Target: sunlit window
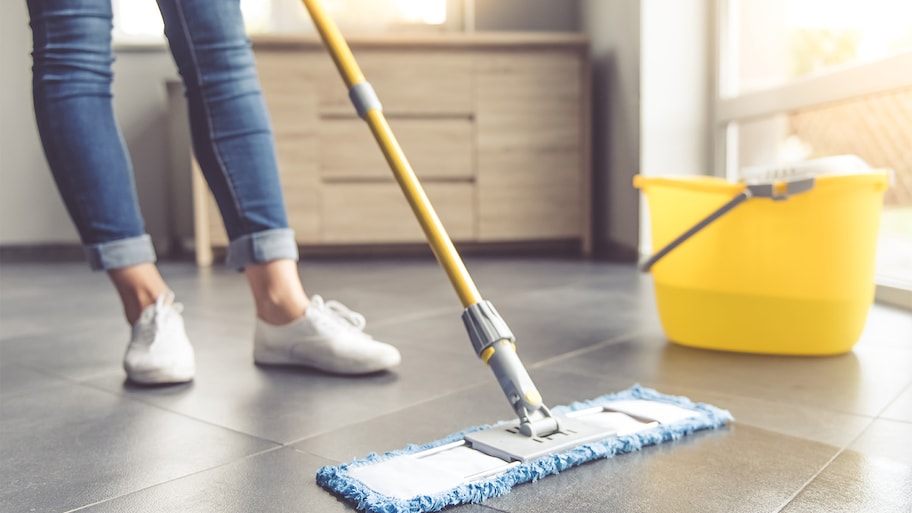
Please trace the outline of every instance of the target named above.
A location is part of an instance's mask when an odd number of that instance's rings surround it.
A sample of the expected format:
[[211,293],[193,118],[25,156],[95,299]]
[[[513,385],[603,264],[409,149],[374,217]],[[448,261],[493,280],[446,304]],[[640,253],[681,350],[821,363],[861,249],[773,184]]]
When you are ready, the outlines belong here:
[[159,42],[163,40],[163,25],[157,3],[153,0],[117,0],[113,3],[114,15],[114,26],[113,37],[115,42],[141,43],[146,42]]
[[733,95],[782,84],[793,79],[809,76],[832,68],[871,61],[903,52],[912,51],[912,2],[905,0],[793,0],[730,0],[731,25],[730,36],[726,46],[731,52],[731,68],[723,94]]
[[244,17],[246,29],[250,33],[262,33],[269,32],[272,20],[272,1],[268,0],[241,0],[241,9]]
[[410,22],[418,22],[433,25],[438,25],[443,24],[446,20],[446,1],[412,0],[396,0],[396,5],[404,20]]
[[[447,18],[447,0],[325,0],[325,5],[335,20],[343,29],[358,32],[381,32],[413,27],[436,27],[444,25]],[[306,10],[299,0],[241,0],[241,8],[244,16],[247,32],[251,34],[282,33],[313,33],[314,31]],[[114,40],[121,43],[143,43],[163,41],[163,26],[155,0],[114,0],[115,21]]]

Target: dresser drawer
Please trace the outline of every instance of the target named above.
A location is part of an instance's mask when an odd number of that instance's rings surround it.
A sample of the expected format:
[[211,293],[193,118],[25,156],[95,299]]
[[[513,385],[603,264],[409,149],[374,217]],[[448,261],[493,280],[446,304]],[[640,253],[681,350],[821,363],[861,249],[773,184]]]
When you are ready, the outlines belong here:
[[[473,91],[473,79],[474,57],[467,52],[439,50],[432,51],[384,50],[369,50],[359,51],[355,49],[355,56],[366,77],[377,93],[387,116],[391,117],[401,113],[445,114],[452,115],[470,115],[474,110]],[[324,116],[349,116],[355,114],[348,95],[348,91],[332,64],[327,58],[325,63],[319,67],[321,74],[318,80],[320,114]]]
[[[426,240],[419,224],[398,185],[394,183],[328,183],[323,185],[322,218],[322,241],[326,243],[395,243],[420,242]],[[455,240],[472,240],[475,234],[474,205],[474,187],[467,183],[428,183],[423,187],[451,238]]]
[[[390,125],[416,175],[422,180],[472,181],[474,177],[474,130],[472,121],[468,118],[399,118],[389,120]],[[319,156],[321,178],[326,181],[353,180],[393,180],[393,176],[386,161],[365,122],[357,118],[331,118],[321,120],[319,134]]]

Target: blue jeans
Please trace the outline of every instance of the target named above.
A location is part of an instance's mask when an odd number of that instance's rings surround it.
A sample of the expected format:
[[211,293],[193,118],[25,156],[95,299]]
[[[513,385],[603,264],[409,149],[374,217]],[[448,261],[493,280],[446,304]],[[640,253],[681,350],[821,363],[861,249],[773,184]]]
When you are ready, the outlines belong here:
[[[111,91],[113,54],[111,46],[112,13],[111,0],[27,0],[33,37],[33,98],[37,123],[45,154],[59,191],[80,236],[92,269],[113,269],[155,261],[155,254],[139,209],[130,158],[114,116]],[[158,0],[169,45],[185,86],[194,152],[221,212],[229,238],[228,265],[240,269],[250,263],[298,257],[294,234],[288,226],[281,190],[270,123],[256,73],[251,45],[245,34],[239,0]]]

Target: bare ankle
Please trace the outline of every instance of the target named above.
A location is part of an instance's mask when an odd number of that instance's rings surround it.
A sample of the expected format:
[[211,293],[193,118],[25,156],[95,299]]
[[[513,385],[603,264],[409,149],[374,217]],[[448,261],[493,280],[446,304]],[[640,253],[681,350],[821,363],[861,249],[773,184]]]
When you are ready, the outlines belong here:
[[306,297],[276,295],[270,295],[266,298],[260,299],[255,298],[256,306],[256,314],[258,318],[272,325],[282,325],[287,324],[303,316],[309,303]]
[[301,284],[296,263],[291,260],[276,260],[264,263],[252,264],[245,267],[245,271],[255,302],[257,317],[270,324],[281,325],[291,322],[301,317],[310,303]]
[[145,308],[155,302],[161,294],[169,290],[167,285],[154,264],[150,263],[109,270],[108,275],[117,290],[121,300],[127,322],[132,325],[136,323]]

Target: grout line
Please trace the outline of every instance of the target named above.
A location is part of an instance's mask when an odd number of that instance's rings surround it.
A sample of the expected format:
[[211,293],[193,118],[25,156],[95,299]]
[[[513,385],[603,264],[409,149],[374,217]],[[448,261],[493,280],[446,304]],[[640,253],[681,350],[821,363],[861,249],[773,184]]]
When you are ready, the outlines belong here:
[[93,390],[103,392],[110,395],[138,403],[168,413],[182,417],[186,419],[246,437],[274,444],[278,447],[284,446],[283,443],[239,430],[203,419],[188,415],[184,413],[167,408],[155,403],[123,393],[110,390],[92,384],[88,382],[75,381],[80,385]]
[[[445,393],[441,394],[398,408],[389,411],[372,417],[319,432],[298,439],[292,440],[284,444],[286,446],[291,446],[310,439],[340,431],[349,428],[366,424],[374,421],[379,418],[398,414],[415,407],[435,401],[445,397],[469,390],[475,388],[486,386],[484,383],[475,383],[453,390],[449,390]],[[334,461],[335,458],[309,451],[300,451]]]
[[415,311],[395,316],[387,317],[381,320],[374,321],[370,321],[371,329],[380,326],[380,327],[414,321],[432,317],[447,313],[453,313],[454,309],[450,307],[440,307],[438,308]]
[[781,512],[801,494],[814,481],[841,455],[867,431],[875,421],[877,419],[873,417],[865,428],[851,440],[842,447],[840,447],[836,453],[810,477],[789,497],[783,503],[776,511]]
[[84,510],[91,507],[116,500],[123,497],[127,497],[134,494],[199,474],[207,472],[230,465],[284,448],[286,446],[280,445],[278,446],[269,448],[237,458],[225,462],[214,466],[201,469],[157,483],[140,488],[121,494],[65,511],[64,513],[71,513]]
[[790,496],[774,511],[781,512],[791,503],[825,470],[826,470],[835,459],[845,451],[845,448],[840,448],[828,461],[811,476]]
[[19,391],[11,393],[5,392],[1,396],[5,400],[32,393],[36,390],[40,390],[48,388],[52,388],[58,386],[65,386],[68,384],[81,384],[81,382],[72,378],[58,374],[45,368],[36,366],[32,364],[16,362],[14,365],[21,369],[25,369],[49,378],[58,379],[67,383],[52,384],[34,386],[30,386]]
[[649,332],[646,330],[637,330],[628,332],[610,339],[588,346],[564,353],[527,365],[528,369],[537,369],[584,354],[621,342],[631,339]]
[[908,391],[912,390],[912,380],[905,388],[904,388],[897,393],[893,398],[889,400],[881,410],[875,415],[875,419],[880,419],[900,422],[904,422],[908,423],[910,421],[905,421],[901,419],[895,419],[888,417],[883,417],[883,415],[892,405],[898,401],[901,396]]
[[[286,442],[286,446],[294,445],[310,439],[336,432],[340,430],[368,423],[382,416],[395,415],[415,407],[438,400],[445,397],[475,388],[487,386],[486,383],[478,382],[458,389],[452,390],[390,411],[377,416],[316,433],[297,439]],[[638,330],[623,334],[607,340],[534,363],[526,366],[529,369],[537,369],[547,365],[583,354],[623,341],[630,339],[647,332],[647,330]],[[328,456],[310,451],[300,451],[328,459],[336,459]]]

